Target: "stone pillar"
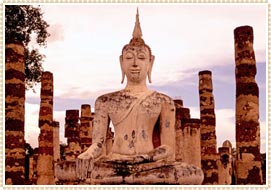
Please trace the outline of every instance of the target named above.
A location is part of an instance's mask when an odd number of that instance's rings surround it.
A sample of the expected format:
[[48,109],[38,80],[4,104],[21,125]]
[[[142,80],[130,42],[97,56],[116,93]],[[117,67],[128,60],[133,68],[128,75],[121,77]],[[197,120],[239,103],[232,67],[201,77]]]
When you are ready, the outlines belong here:
[[36,186],[37,182],[37,176],[38,178],[37,173],[37,164],[39,155],[38,150],[40,148],[35,148],[33,154],[33,164],[32,162],[33,166],[33,174],[30,180],[32,184],[35,184]]
[[29,159],[29,176],[28,177],[31,182],[32,178],[32,177],[34,173],[34,160],[33,156],[30,156]]
[[67,137],[68,145],[66,149],[65,148],[65,153],[66,157],[65,157],[67,161],[72,161],[76,160],[77,156],[81,153],[81,148],[79,134],[79,122],[78,124],[79,118],[79,110],[66,110],[65,127],[65,137]]
[[201,144],[200,137],[201,139],[200,126],[200,119],[182,119],[182,124],[181,122],[183,133],[183,150],[184,152],[183,157],[183,161],[189,164],[191,164],[201,168]]
[[37,164],[37,173],[38,177],[37,181],[37,185],[50,185],[54,184],[54,166],[53,162],[54,158],[53,129],[53,74],[47,71],[42,73],[41,80],[41,90],[40,99],[41,97],[39,116],[39,126],[40,130],[39,141],[39,154]]
[[231,185],[232,183],[232,169],[233,171],[232,164],[232,158],[231,151],[229,147],[220,147],[219,150],[220,159],[217,161],[218,169],[218,184],[221,185]]
[[7,184],[20,185],[24,185],[25,159],[25,150],[24,129],[25,107],[25,72],[24,53],[25,49],[22,43],[10,43],[5,45],[5,183]]
[[59,122],[55,121],[53,121],[53,136],[54,152],[54,162],[56,162],[60,160],[60,144],[59,129]]
[[200,111],[201,127],[200,132],[201,130],[201,161],[202,169],[204,173],[204,179],[203,184],[218,184],[218,179],[217,166],[216,162],[219,157],[216,151],[217,142],[216,141],[215,121],[214,102],[214,98],[212,92],[213,92],[211,71],[206,70],[199,72],[199,85],[200,107]]
[[225,147],[219,147],[218,149],[220,157],[221,158],[217,161],[218,171],[218,184],[221,185],[230,185],[231,183],[231,170],[229,157],[229,148]]
[[176,110],[175,115],[175,122],[176,138],[175,153],[175,157],[176,161],[183,161],[184,157],[184,140],[183,131],[182,127],[181,120],[185,118],[188,119],[190,118],[190,111],[188,108],[184,108],[183,105],[183,101],[180,99],[175,99],[174,102]]
[[83,104],[82,106],[81,104],[81,112],[80,125],[79,136],[81,141],[81,145],[82,151],[83,153],[86,149],[90,148],[89,147],[92,143],[92,127],[91,106],[87,104]]
[[259,89],[255,80],[256,70],[256,65],[255,56],[253,48],[253,28],[249,26],[242,26],[234,29],[235,51],[235,63],[236,67],[235,71],[236,77],[236,146],[237,150],[236,167],[236,184],[262,184],[261,160],[260,151],[260,137],[259,114]]

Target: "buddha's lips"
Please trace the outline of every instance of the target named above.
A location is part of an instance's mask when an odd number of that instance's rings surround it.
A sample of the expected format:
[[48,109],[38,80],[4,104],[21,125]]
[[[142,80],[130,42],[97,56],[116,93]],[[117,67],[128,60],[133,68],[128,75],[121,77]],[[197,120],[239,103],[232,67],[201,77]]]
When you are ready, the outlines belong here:
[[129,72],[134,73],[140,73],[140,70],[138,69],[133,69]]

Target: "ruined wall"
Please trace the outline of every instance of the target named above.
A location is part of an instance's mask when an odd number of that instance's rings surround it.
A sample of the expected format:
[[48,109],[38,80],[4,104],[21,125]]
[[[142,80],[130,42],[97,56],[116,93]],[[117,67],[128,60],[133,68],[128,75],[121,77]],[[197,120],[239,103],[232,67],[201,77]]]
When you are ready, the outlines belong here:
[[39,123],[40,133],[39,138],[39,148],[38,150],[39,154],[37,164],[37,173],[38,177],[37,182],[38,185],[50,185],[54,184],[54,166],[53,159],[54,161],[53,127],[53,74],[47,71],[42,73],[41,80],[41,91],[40,95],[41,101],[40,100]]
[[259,114],[259,89],[255,80],[256,70],[256,65],[255,56],[253,48],[253,29],[249,26],[242,26],[234,29],[235,51],[235,62],[236,66],[235,70],[236,78],[236,146],[237,150],[236,167],[236,184],[262,184],[261,160],[260,151],[260,137]]
[[219,158],[219,156],[216,152],[216,148],[217,144],[216,140],[215,121],[214,102],[214,98],[212,93],[213,89],[212,84],[212,75],[211,71],[206,70],[199,72],[199,88],[200,104],[201,134],[201,161],[202,169],[204,173],[204,179],[203,184],[218,184],[218,179],[217,166],[216,162]]
[[200,120],[198,119],[191,119],[190,116],[190,111],[188,108],[184,108],[183,105],[183,101],[179,99],[178,100],[174,100],[176,111],[175,129],[176,131],[176,147],[175,153],[176,161],[182,161],[196,166],[201,167],[201,159],[200,138]]
[[86,150],[92,143],[92,121],[93,119],[91,111],[91,106],[87,104],[83,104],[82,106],[81,104],[81,109],[80,126],[79,135],[81,143],[82,152]]
[[181,119],[186,118],[190,118],[190,110],[186,108],[183,108],[183,101],[179,99],[175,100],[174,99],[175,109],[176,107],[175,118],[175,124],[176,138],[175,153],[175,157],[176,161],[183,161],[184,157],[184,148],[183,150],[184,144],[184,140],[182,127],[181,123]]
[[67,137],[68,146],[65,149],[65,157],[67,161],[69,161],[76,160],[77,156],[81,153],[81,148],[79,134],[79,122],[78,124],[79,118],[79,110],[66,110],[65,125],[65,137]]
[[182,120],[183,140],[184,141],[183,144],[184,144],[183,149],[184,154],[183,161],[189,164],[195,165],[196,166],[201,167],[201,147],[200,140],[201,136],[200,129],[200,119],[184,119]]
[[24,180],[25,150],[24,129],[25,107],[25,89],[24,52],[24,48],[23,44],[19,43],[10,43],[5,45],[5,184],[24,185]]

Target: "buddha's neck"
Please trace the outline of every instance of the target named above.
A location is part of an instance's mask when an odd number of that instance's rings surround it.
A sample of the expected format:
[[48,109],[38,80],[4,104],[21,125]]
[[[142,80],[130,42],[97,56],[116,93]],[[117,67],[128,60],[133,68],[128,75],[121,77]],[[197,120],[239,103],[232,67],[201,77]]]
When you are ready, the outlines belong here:
[[135,95],[143,93],[149,90],[147,87],[146,83],[127,83],[127,86],[126,84],[125,90],[128,90],[130,93]]

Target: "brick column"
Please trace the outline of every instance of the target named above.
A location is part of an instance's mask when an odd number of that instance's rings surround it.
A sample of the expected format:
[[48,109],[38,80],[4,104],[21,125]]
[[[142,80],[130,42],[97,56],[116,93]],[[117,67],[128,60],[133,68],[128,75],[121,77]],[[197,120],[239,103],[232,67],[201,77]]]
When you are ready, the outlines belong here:
[[25,49],[22,43],[10,43],[5,45],[5,184],[24,185],[25,159],[25,150],[24,129],[25,107],[25,75],[24,66],[25,68],[24,53]]
[[215,121],[214,102],[214,98],[212,92],[213,92],[211,71],[206,70],[199,72],[199,88],[200,104],[201,134],[201,161],[202,169],[204,173],[204,179],[203,184],[218,184],[218,177],[216,160],[218,159],[218,155],[216,152],[216,148],[217,144],[216,140]]
[[77,156],[81,153],[81,148],[79,134],[79,125],[78,120],[79,122],[79,110],[66,110],[65,127],[65,137],[67,137],[68,145],[65,150],[66,160],[68,161],[72,161],[76,160]]
[[54,184],[54,168],[53,161],[54,157],[53,136],[53,74],[47,71],[42,73],[41,82],[41,92],[40,96],[41,100],[40,104],[39,121],[40,134],[38,140],[39,138],[39,154],[37,164],[37,173],[38,177],[37,182],[38,185],[50,185]]
[[183,161],[187,163],[192,164],[196,166],[201,168],[201,144],[200,137],[201,139],[200,126],[200,119],[182,119],[182,123],[183,139],[183,148],[184,154]]
[[175,157],[176,161],[183,161],[184,159],[184,138],[182,124],[182,119],[189,119],[190,117],[190,111],[188,108],[184,108],[183,105],[183,101],[180,99],[175,99],[174,102],[176,110],[175,115],[175,124],[176,138],[175,153]]
[[53,139],[54,149],[54,162],[58,162],[56,161],[60,160],[60,142],[59,138],[60,140],[59,135],[59,122],[55,121],[53,121],[53,137],[54,141]]
[[259,114],[259,91],[258,86],[255,80],[256,70],[256,65],[255,56],[253,48],[253,28],[249,26],[242,26],[234,29],[235,51],[235,63],[236,67],[235,71],[236,77],[236,146],[237,150],[236,167],[236,180],[237,184],[262,184],[261,160],[260,151],[260,137]]
[[82,106],[81,104],[81,112],[80,125],[79,136],[81,141],[81,145],[82,151],[83,153],[86,149],[90,148],[89,147],[92,143],[92,123],[91,110],[91,106],[87,104],[83,104]]

